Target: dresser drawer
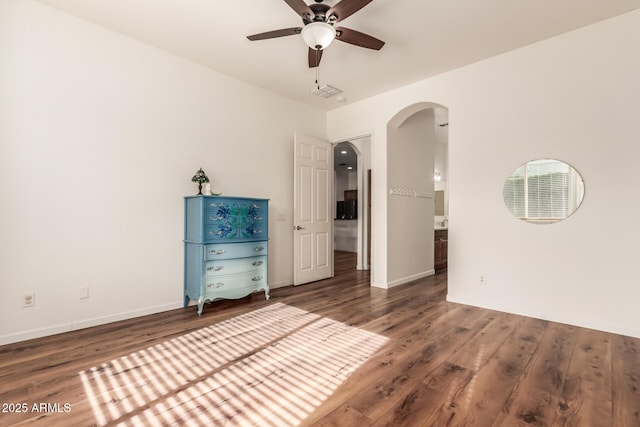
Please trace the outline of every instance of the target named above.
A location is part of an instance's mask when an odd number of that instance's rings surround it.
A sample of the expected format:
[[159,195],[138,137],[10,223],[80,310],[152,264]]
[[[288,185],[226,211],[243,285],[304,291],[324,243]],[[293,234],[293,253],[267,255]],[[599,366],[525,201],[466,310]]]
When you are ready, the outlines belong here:
[[205,253],[204,257],[206,261],[222,259],[241,258],[254,257],[260,255],[266,255],[268,251],[268,241],[261,241],[259,242],[236,243],[228,244],[214,244],[205,246]]
[[246,222],[237,226],[235,222],[241,222],[232,220],[230,221],[224,220],[226,221],[210,221],[214,224],[209,224],[204,227],[204,238],[208,241],[223,240],[252,239],[259,238],[266,235],[267,227],[266,221],[252,222]]
[[254,239],[267,235],[267,226],[268,204],[255,200],[241,201],[233,199],[215,198],[206,201],[204,213],[204,238],[209,241],[214,240],[225,240]]
[[265,288],[267,283],[267,276],[266,271],[255,271],[257,272],[252,272],[230,275],[226,275],[214,277],[205,277],[203,284],[204,292],[206,297],[209,297],[213,295],[216,297],[222,297],[221,294],[227,292],[231,294],[239,290],[252,289],[256,290]]
[[238,213],[266,217],[267,213],[267,205],[266,201],[256,200],[238,200],[234,198],[216,197],[206,201],[204,208],[206,212],[216,212],[217,215],[223,217]]
[[241,273],[255,271],[266,271],[267,263],[267,256],[260,256],[258,257],[231,259],[222,259],[205,262],[204,269],[205,269],[204,274],[209,277]]

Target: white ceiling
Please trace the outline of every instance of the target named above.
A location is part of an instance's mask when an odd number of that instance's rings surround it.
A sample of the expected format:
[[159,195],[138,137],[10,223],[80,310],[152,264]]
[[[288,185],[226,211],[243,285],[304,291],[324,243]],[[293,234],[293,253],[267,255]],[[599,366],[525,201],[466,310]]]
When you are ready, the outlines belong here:
[[[324,53],[320,68],[320,85],[329,84],[342,90],[347,103],[362,99],[611,17],[640,8],[640,0],[375,0],[353,15],[341,21],[339,25],[367,33],[386,42],[381,51],[374,51],[335,41]],[[336,96],[325,100],[309,93],[315,86],[315,70],[308,68],[306,46],[299,35],[252,42],[246,39],[247,35],[283,28],[302,26],[302,20],[283,0],[40,0],[38,1],[206,66],[225,74],[327,111],[345,105],[336,101]],[[338,0],[325,0],[326,5],[334,5]]]
[[[345,142],[334,145],[334,170],[339,171],[345,172],[349,171],[356,172],[357,170],[357,155],[355,151],[349,142]],[[353,168],[350,170],[346,169],[350,166]],[[341,152],[346,151],[346,154]]]

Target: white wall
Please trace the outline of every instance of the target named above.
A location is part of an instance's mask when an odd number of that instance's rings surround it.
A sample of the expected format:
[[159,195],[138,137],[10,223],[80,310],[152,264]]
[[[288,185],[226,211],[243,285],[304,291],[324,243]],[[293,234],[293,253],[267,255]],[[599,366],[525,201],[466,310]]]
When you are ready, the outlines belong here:
[[429,275],[434,273],[434,224],[432,219],[434,210],[433,191],[433,176],[435,137],[433,108],[413,114],[397,127],[389,126],[388,131],[387,157],[389,188],[406,189],[420,194],[420,197],[401,195],[390,195],[388,201],[388,253],[394,261],[388,263],[388,286],[394,286]]
[[[182,305],[183,267],[183,196],[198,192],[190,177],[202,166],[212,180],[213,188],[227,195],[270,197],[269,283],[274,287],[292,283],[293,135],[294,131],[325,138],[325,113],[233,79],[30,0],[4,0],[0,2],[0,226],[2,266],[0,276],[0,344],[173,308]],[[36,307],[21,308],[22,294],[36,292]],[[90,287],[90,299],[79,300],[79,288]]]
[[441,108],[434,108],[434,129],[435,133],[434,156],[434,171],[440,172],[441,180],[438,182],[434,182],[434,190],[446,191],[447,187],[447,179],[448,173],[447,169],[448,159],[448,126],[439,126],[444,123],[448,123],[448,110]]
[[[449,225],[448,300],[640,337],[640,317],[636,316],[640,292],[636,269],[640,226],[636,214],[640,209],[640,198],[628,196],[636,194],[636,181],[632,178],[640,156],[640,102],[640,11],[636,11],[356,103],[328,113],[328,137],[334,139],[373,130],[374,204],[374,280],[384,285],[388,280],[386,263],[398,263],[391,252],[387,253],[387,183],[392,177],[386,177],[387,123],[403,108],[425,102],[437,103],[449,109]],[[553,157],[572,164],[584,176],[586,196],[581,208],[565,222],[543,226],[524,223],[510,216],[501,199],[504,180],[517,165],[532,158]],[[487,286],[478,285],[479,274],[486,274]]]

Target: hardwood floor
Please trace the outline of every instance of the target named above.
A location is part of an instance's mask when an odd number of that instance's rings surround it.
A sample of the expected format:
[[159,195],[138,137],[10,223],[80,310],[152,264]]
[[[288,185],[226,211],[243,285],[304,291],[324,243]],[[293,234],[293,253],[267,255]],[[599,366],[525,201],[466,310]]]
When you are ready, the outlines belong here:
[[280,426],[289,425],[357,426],[640,426],[640,340],[566,325],[446,302],[446,273],[388,290],[369,288],[369,272],[356,271],[354,254],[336,253],[336,278],[297,287],[274,289],[268,302],[260,293],[237,301],[221,301],[206,305],[200,318],[192,307],[0,347],[0,425],[86,426],[91,425],[236,425]]

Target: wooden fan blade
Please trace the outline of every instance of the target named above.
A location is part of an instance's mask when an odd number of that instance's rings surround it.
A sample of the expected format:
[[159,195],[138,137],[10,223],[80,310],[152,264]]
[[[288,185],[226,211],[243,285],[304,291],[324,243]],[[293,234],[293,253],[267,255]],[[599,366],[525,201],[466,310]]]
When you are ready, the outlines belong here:
[[344,42],[352,44],[357,46],[375,50],[380,50],[384,46],[385,42],[364,33],[358,32],[358,31],[343,27],[336,27],[336,39]]
[[343,20],[349,16],[356,12],[371,2],[373,0],[341,0],[341,1],[329,9],[326,13],[326,16],[329,20],[332,15],[336,16],[333,22],[337,22]]
[[306,20],[312,20],[315,15],[309,6],[302,0],[284,0],[296,13]]
[[271,31],[255,34],[246,37],[252,41],[268,39],[299,34],[301,33],[302,27],[292,27],[294,28],[289,28]]
[[322,57],[323,50],[318,50],[310,48],[308,50],[308,59],[309,67],[312,68],[319,66],[320,61]]

